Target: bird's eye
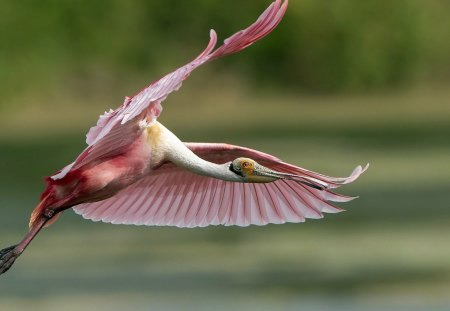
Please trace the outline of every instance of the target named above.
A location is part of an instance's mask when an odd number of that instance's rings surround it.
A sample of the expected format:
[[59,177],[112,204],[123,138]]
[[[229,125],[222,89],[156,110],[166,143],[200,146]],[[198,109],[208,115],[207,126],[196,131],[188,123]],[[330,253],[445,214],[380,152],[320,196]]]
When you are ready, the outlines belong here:
[[248,162],[243,162],[242,165],[243,168],[246,168],[250,166],[250,163]]

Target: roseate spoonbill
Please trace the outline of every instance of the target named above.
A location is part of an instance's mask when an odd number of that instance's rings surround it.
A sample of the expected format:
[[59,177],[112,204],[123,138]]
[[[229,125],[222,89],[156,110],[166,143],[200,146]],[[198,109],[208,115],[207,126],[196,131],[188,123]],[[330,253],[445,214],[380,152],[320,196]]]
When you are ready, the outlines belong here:
[[225,144],[211,143],[183,143],[157,120],[162,110],[161,103],[171,92],[177,90],[193,70],[205,63],[220,57],[240,51],[271,32],[281,20],[286,10],[288,1],[277,0],[268,7],[255,23],[226,39],[219,48],[215,49],[217,34],[211,29],[209,43],[204,51],[192,61],[154,82],[132,97],[127,97],[121,106],[100,116],[97,125],[91,128],[87,134],[87,147],[73,162],[46,180],[47,186],[38,205],[31,214],[28,232],[20,243],[0,251],[0,274],[6,272],[42,228],[54,222],[63,210],[70,208],[87,219],[118,224],[153,225],[171,225],[181,227],[189,227],[213,225],[231,225],[246,226],[251,224],[262,225],[270,223],[301,222],[308,218],[322,218],[322,212],[333,213],[342,211],[329,202],[347,202],[354,198],[335,193],[330,190],[353,181],[367,168],[357,167],[349,177],[343,178],[330,177],[286,163],[271,155],[247,148]]

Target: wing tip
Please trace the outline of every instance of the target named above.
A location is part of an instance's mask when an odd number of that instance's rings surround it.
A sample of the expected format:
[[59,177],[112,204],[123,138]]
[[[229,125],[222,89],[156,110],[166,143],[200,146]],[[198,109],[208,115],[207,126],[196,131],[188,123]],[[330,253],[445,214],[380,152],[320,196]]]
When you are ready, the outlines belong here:
[[369,163],[367,163],[364,168],[360,165],[357,166],[352,172],[349,177],[347,177],[343,183],[343,184],[347,184],[352,182],[356,180],[360,176],[369,168]]

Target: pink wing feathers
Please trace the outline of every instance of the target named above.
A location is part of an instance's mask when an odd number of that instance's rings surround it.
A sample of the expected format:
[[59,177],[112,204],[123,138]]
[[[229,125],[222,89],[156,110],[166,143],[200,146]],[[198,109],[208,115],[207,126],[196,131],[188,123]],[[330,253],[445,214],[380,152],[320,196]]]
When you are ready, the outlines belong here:
[[[282,180],[265,184],[228,182],[208,177],[197,175],[181,169],[170,163],[166,163],[149,176],[124,189],[112,198],[99,202],[82,204],[74,207],[75,212],[88,219],[118,224],[153,225],[171,225],[181,227],[191,227],[213,225],[231,225],[246,226],[251,224],[262,225],[269,223],[301,222],[308,218],[321,218],[323,212],[334,213],[342,210],[329,202],[347,202],[354,198],[335,193],[330,190],[319,190],[288,180]],[[239,156],[251,157],[262,165],[280,171],[313,178],[330,185],[330,188],[336,188],[357,179],[365,170],[358,166],[348,178],[335,178],[326,176],[285,163],[273,156],[252,149],[224,144],[209,144],[187,143],[188,148],[202,158],[217,163],[229,162]]]
[[214,30],[210,30],[210,40],[205,50],[192,61],[154,82],[132,97],[126,97],[123,104],[114,111],[105,112],[99,119],[97,125],[91,128],[86,136],[86,142],[88,146],[75,161],[64,168],[52,177],[52,179],[62,179],[70,170],[78,168],[94,160],[119,153],[136,139],[144,128],[137,125],[142,121],[150,122],[156,119],[160,114],[162,109],[161,104],[170,93],[179,89],[182,83],[194,69],[207,62],[240,51],[271,32],[280,22],[286,10],[288,1],[275,0],[262,14],[255,23],[224,40],[224,44],[214,50],[217,40],[217,36]]

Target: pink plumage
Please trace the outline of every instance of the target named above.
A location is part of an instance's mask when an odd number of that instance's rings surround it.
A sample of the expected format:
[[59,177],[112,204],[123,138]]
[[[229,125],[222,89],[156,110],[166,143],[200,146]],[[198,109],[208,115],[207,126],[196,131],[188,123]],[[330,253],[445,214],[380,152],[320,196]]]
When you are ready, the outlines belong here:
[[150,121],[155,120],[159,115],[162,109],[161,104],[170,93],[179,89],[183,81],[189,76],[191,72],[204,63],[242,50],[269,33],[279,24],[287,8],[288,0],[281,4],[281,0],[277,0],[267,8],[254,24],[224,40],[224,44],[213,51],[217,41],[217,36],[214,30],[210,30],[210,40],[204,51],[192,61],[152,83],[133,97],[126,97],[123,104],[114,111],[105,112],[100,118],[97,124],[89,130],[86,139],[88,146],[84,151],[75,161],[53,177],[55,179],[60,179],[71,169],[80,167],[93,160],[110,155],[115,152],[120,153],[123,147],[129,144],[140,134],[138,129],[132,125],[124,126],[125,123],[136,123],[144,118]]
[[331,190],[354,181],[366,170],[358,166],[348,178],[338,178],[322,175],[282,161],[274,156],[256,150],[225,144],[203,143],[183,143],[157,120],[162,110],[161,104],[170,93],[179,89],[183,81],[198,67],[217,58],[241,51],[273,30],[280,22],[287,8],[288,1],[275,0],[262,14],[255,23],[224,40],[223,44],[216,49],[217,36],[214,30],[210,30],[210,40],[207,46],[195,59],[152,83],[132,97],[127,97],[119,108],[104,113],[86,135],[87,146],[73,162],[47,179],[47,187],[43,193],[40,202],[31,215],[30,230],[19,244],[0,250],[0,274],[8,270],[17,258],[43,227],[54,222],[62,211],[71,208],[85,218],[118,224],[153,225],[169,225],[181,227],[190,227],[214,225],[264,225],[270,223],[301,222],[308,218],[322,218],[324,213],[335,213],[342,210],[330,202],[347,202],[354,198],[335,193]]
[[[301,222],[308,218],[323,218],[322,212],[335,213],[342,210],[327,201],[346,202],[354,198],[334,193],[330,189],[320,190],[308,187],[291,180],[280,180],[270,183],[235,183],[195,174],[166,162],[151,174],[106,200],[98,202],[82,204],[74,207],[75,212],[88,219],[118,224],[151,225],[169,225],[181,227],[190,227],[214,225],[232,225],[245,226],[253,224],[262,225],[270,223]],[[219,163],[229,162],[239,156],[250,157],[265,166],[283,172],[296,174],[314,178],[330,184],[330,188],[336,188],[357,178],[364,170],[359,167],[347,178],[339,179],[326,176],[285,163],[270,155],[251,149],[225,144],[186,143],[186,146],[203,159]]]

